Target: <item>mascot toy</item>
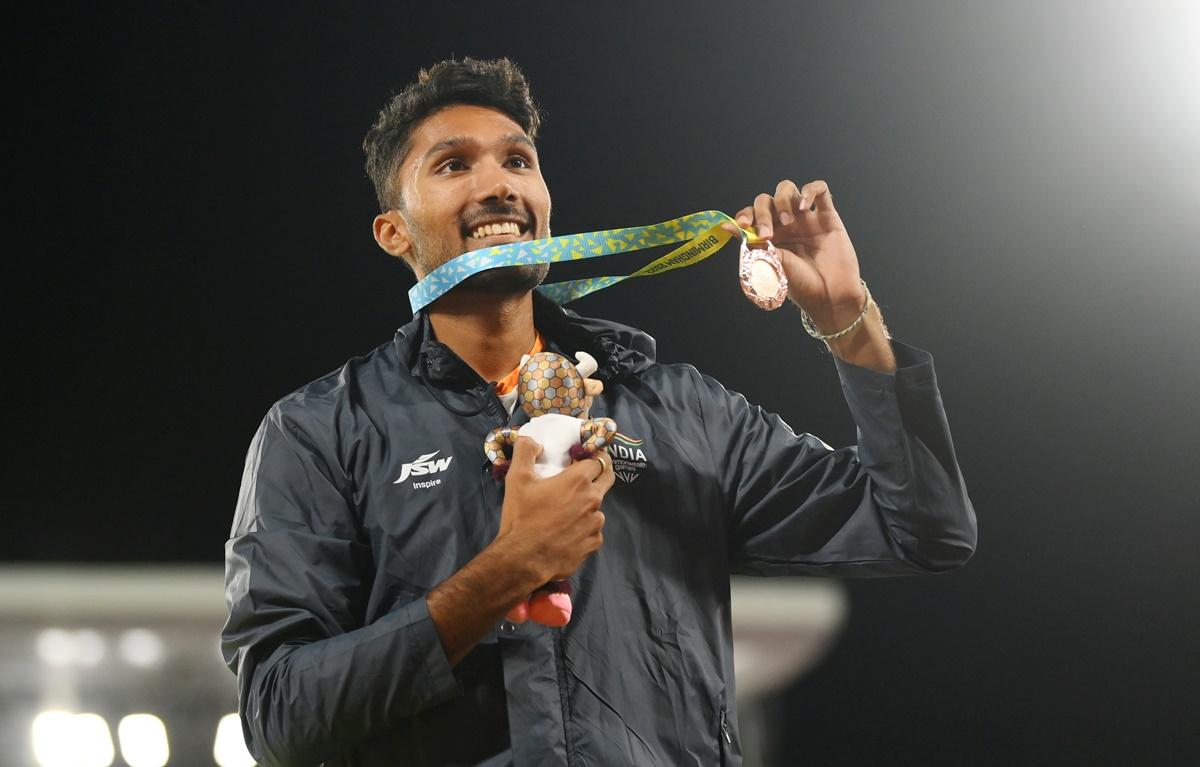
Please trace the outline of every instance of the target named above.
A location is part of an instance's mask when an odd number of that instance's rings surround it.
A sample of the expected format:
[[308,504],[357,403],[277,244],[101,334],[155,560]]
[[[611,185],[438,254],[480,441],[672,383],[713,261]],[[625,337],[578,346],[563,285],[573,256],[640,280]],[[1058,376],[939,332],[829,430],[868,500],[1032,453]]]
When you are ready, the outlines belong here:
[[[608,446],[618,429],[611,418],[590,419],[588,414],[593,398],[603,390],[603,383],[589,378],[597,369],[596,360],[585,352],[577,352],[578,365],[565,356],[550,352],[541,352],[523,357],[520,370],[517,403],[532,419],[518,429],[511,426],[494,429],[485,439],[484,449],[497,480],[502,482],[510,464],[509,456],[518,436],[532,437],[543,447],[534,467],[535,475],[544,478],[556,475],[573,462],[586,459]],[[559,580],[546,584],[508,612],[507,619],[518,624],[530,620],[547,626],[558,627],[570,622],[572,608],[569,581]]]

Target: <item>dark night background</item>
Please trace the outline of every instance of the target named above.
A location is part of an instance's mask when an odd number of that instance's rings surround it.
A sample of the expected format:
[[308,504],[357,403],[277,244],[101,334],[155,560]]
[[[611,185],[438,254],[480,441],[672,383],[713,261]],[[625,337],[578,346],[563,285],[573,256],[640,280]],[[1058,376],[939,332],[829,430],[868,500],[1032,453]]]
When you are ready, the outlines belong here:
[[[451,55],[510,56],[525,69],[546,116],[539,149],[555,205],[556,234],[649,223],[712,207],[733,212],[782,179],[828,179],[870,285],[896,338],[931,351],[980,525],[979,552],[965,569],[941,577],[850,582],[850,623],[828,659],[770,706],[780,738],[769,749],[777,764],[940,764],[1191,763],[1200,749],[1198,611],[1200,315],[1200,12],[1190,3],[474,3],[435,4],[178,6],[84,12],[48,11],[18,34],[19,119],[9,118],[12,158],[36,170],[23,187],[9,286],[9,456],[1,559],[30,562],[220,562],[249,439],[274,400],[384,341],[407,319],[408,272],[380,252],[369,234],[376,203],[362,167],[361,139],[381,104],[422,66]],[[573,308],[640,326],[657,337],[662,360],[690,362],[835,446],[855,440],[830,357],[802,332],[798,312],[760,313],[739,296],[732,248],[698,267],[595,294]]]

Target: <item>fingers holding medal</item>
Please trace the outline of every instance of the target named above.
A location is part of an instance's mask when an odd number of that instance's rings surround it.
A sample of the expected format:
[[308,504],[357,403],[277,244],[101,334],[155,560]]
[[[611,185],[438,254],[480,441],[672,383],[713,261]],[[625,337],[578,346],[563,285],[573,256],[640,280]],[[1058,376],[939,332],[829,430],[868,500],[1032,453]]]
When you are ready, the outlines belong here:
[[817,180],[800,187],[788,179],[778,182],[774,195],[764,193],[757,196],[752,204],[738,211],[734,218],[740,228],[754,233],[754,237],[747,237],[744,232],[739,264],[739,277],[744,293],[756,306],[769,311],[780,307],[790,294],[804,306],[806,289],[834,275],[826,273],[826,263],[834,272],[855,271],[853,283],[857,287],[857,263],[825,181]]
[[819,220],[830,215],[837,219],[828,184],[822,180],[815,180],[799,188],[791,179],[778,182],[774,196],[764,193],[757,196],[753,204],[742,209],[734,217],[740,226],[754,231],[764,239],[794,240],[819,231],[822,227]]

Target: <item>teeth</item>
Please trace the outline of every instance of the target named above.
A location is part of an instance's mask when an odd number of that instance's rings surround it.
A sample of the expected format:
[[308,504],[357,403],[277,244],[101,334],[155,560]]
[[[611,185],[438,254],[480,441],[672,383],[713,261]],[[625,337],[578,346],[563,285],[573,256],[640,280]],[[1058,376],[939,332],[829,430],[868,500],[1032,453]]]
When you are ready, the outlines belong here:
[[472,237],[477,239],[490,236],[501,235],[520,235],[520,229],[518,224],[511,222],[502,222],[502,223],[482,225],[472,232]]

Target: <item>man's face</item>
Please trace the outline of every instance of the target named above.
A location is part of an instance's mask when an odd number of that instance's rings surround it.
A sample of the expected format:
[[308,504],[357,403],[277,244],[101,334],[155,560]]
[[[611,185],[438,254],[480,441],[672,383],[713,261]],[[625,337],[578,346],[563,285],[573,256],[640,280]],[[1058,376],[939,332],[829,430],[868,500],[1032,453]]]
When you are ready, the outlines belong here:
[[[410,149],[396,178],[404,201],[404,210],[390,214],[399,216],[412,247],[405,255],[420,278],[460,253],[497,245],[549,237],[550,199],[533,144],[516,122],[497,110],[459,104],[425,118],[413,131]],[[547,265],[507,267],[480,273],[463,283],[466,288],[519,293],[534,288],[546,274]]]

